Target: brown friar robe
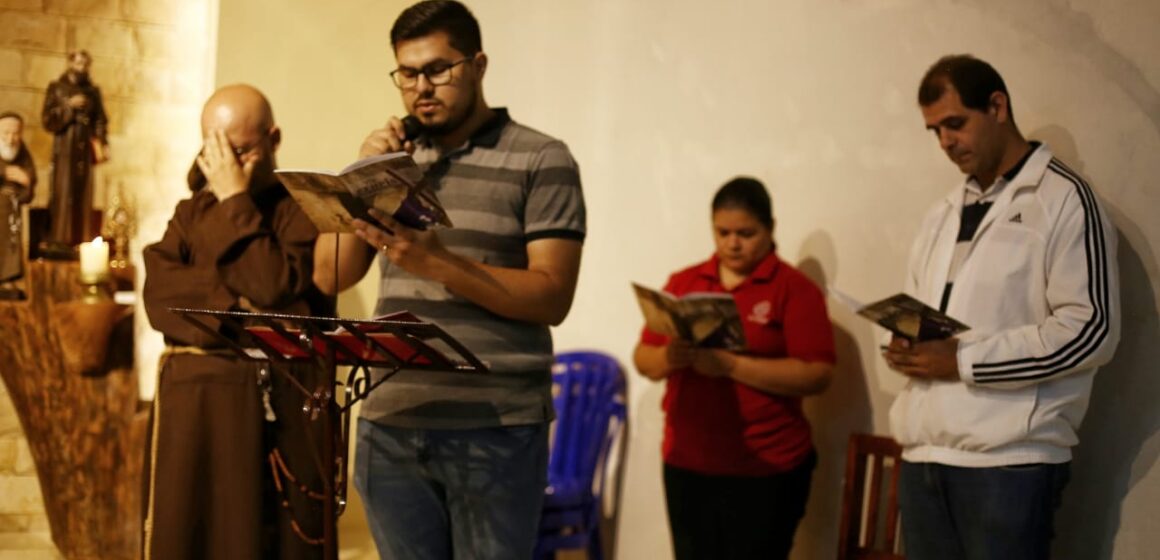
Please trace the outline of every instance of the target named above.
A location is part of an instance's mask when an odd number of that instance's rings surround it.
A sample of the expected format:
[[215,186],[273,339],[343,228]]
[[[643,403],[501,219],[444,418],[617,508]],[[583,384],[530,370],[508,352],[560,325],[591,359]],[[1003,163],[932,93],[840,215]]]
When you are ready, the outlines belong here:
[[[10,162],[0,159],[0,282],[17,279],[23,275],[23,255],[21,206],[27,204],[32,200],[37,180],[35,165],[26,146],[22,144],[14,159]],[[29,186],[5,180],[6,166],[16,166],[21,168],[29,175]]]
[[[202,559],[321,558],[322,547],[306,543],[297,533],[309,538],[321,537],[322,503],[298,490],[303,484],[313,492],[321,492],[321,480],[309,446],[322,444],[320,422],[308,422],[301,411],[304,400],[280,374],[272,373],[273,390],[269,400],[277,421],[269,422],[259,378],[260,363],[244,361],[225,351],[221,342],[170,312],[169,308],[236,310],[255,308],[263,311],[330,316],[333,306],[312,284],[312,253],[317,230],[281,185],[274,185],[256,192],[234,196],[219,203],[208,188],[179,203],[161,241],[145,248],[144,304],[153,327],[163,333],[169,347],[161,369],[156,395],[150,512],[146,524],[146,557],[161,560]],[[291,474],[279,471],[284,496],[275,491],[268,452],[277,447]],[[324,373],[304,365],[293,372],[306,387],[313,388],[325,383]],[[225,327],[202,316],[220,331]],[[281,507],[283,498],[292,506]]]
[[[90,239],[98,233],[91,219],[93,200],[92,169],[94,162],[93,141],[107,143],[107,119],[100,90],[84,75],[74,83],[66,73],[48,86],[42,113],[44,128],[55,135],[53,146],[51,197],[49,211],[51,221],[49,240],[71,246]],[[77,94],[87,96],[89,103],[83,110],[69,107],[68,99]]]

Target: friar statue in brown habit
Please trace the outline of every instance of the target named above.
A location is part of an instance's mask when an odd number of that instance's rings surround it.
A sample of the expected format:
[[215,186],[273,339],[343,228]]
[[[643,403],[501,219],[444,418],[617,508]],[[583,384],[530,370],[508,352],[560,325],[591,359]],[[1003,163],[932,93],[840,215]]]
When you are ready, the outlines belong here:
[[89,78],[91,56],[84,50],[69,52],[67,69],[59,79],[50,83],[47,90],[42,114],[43,126],[55,136],[53,147],[51,198],[49,205],[50,226],[44,249],[48,254],[71,253],[74,246],[97,235],[97,224],[92,223],[93,195],[92,166],[108,160],[107,119],[100,90]]
[[5,111],[0,113],[0,299],[18,299],[24,296],[16,281],[23,276],[23,255],[21,207],[32,200],[37,180],[36,168],[29,151],[23,141],[23,118],[15,112]]

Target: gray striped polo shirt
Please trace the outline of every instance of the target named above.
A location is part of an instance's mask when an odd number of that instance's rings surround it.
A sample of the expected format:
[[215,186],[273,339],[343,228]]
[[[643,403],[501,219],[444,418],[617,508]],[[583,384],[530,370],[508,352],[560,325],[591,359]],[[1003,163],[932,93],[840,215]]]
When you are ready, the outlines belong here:
[[[442,327],[489,366],[490,373],[473,374],[403,370],[370,394],[362,407],[362,416],[378,423],[402,427],[437,429],[463,429],[546,422],[553,418],[550,390],[550,369],[554,352],[549,327],[504,318],[448,291],[441,283],[411,275],[380,257],[381,282],[375,315],[407,310]],[[414,155],[455,227],[437,230],[440,241],[452,252],[496,267],[527,268],[526,243],[541,238],[585,239],[586,212],[576,163],[564,143],[512,121],[504,109],[495,109],[495,117],[479,129],[465,145],[445,152],[421,137]]]

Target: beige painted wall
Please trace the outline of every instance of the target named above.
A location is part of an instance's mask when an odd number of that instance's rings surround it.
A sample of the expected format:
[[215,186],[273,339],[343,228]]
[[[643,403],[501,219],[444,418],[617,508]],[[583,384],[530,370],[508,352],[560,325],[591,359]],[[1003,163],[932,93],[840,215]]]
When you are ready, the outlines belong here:
[[[780,253],[818,279],[866,300],[896,292],[900,288],[905,255],[923,210],[957,182],[957,173],[924,130],[913,97],[918,77],[935,58],[949,52],[971,52],[992,62],[1006,76],[1022,130],[1050,143],[1063,158],[1088,176],[1105,201],[1120,231],[1125,333],[1119,354],[1097,381],[1059,525],[1059,558],[1149,559],[1160,544],[1155,520],[1160,514],[1160,379],[1152,372],[1159,361],[1160,221],[1154,217],[1160,196],[1154,177],[1160,175],[1160,36],[1160,4],[1146,0],[1107,3],[1094,0],[892,0],[888,1],[794,0],[767,3],[672,0],[541,2],[475,1],[491,63],[485,86],[492,104],[510,106],[514,118],[567,141],[580,162],[591,219],[577,304],[556,333],[557,348],[598,348],[612,352],[627,364],[641,323],[627,282],[662,283],[668,273],[711,253],[707,205],[715,188],[734,174],[752,174],[766,181],[774,195]],[[367,130],[401,108],[385,74],[393,65],[386,33],[402,2],[311,3],[304,0],[231,0],[222,5],[217,82],[250,81],[268,92],[286,134],[280,164],[337,168],[350,161]],[[841,365],[832,390],[808,404],[822,458],[795,559],[829,558],[834,553],[842,452],[850,430],[885,431],[891,388],[899,384],[876,358],[876,331],[844,309],[833,307]],[[632,430],[617,546],[622,559],[668,557],[669,547],[659,475],[660,387],[634,376],[631,383]],[[350,315],[367,315],[375,286],[343,301]]]

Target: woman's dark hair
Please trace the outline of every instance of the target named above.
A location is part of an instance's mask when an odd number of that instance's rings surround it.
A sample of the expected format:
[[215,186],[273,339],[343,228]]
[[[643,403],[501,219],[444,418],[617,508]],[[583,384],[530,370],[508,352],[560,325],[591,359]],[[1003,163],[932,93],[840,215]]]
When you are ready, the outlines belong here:
[[454,0],[425,0],[411,6],[402,12],[396,20],[391,30],[391,44],[394,49],[401,42],[426,36],[439,31],[448,34],[450,46],[467,56],[472,56],[482,50],[480,28],[477,20],[466,6]]
[[736,177],[726,183],[718,190],[713,199],[711,208],[713,212],[723,209],[739,209],[747,212],[772,231],[774,222],[771,199],[763,183],[753,177]]

